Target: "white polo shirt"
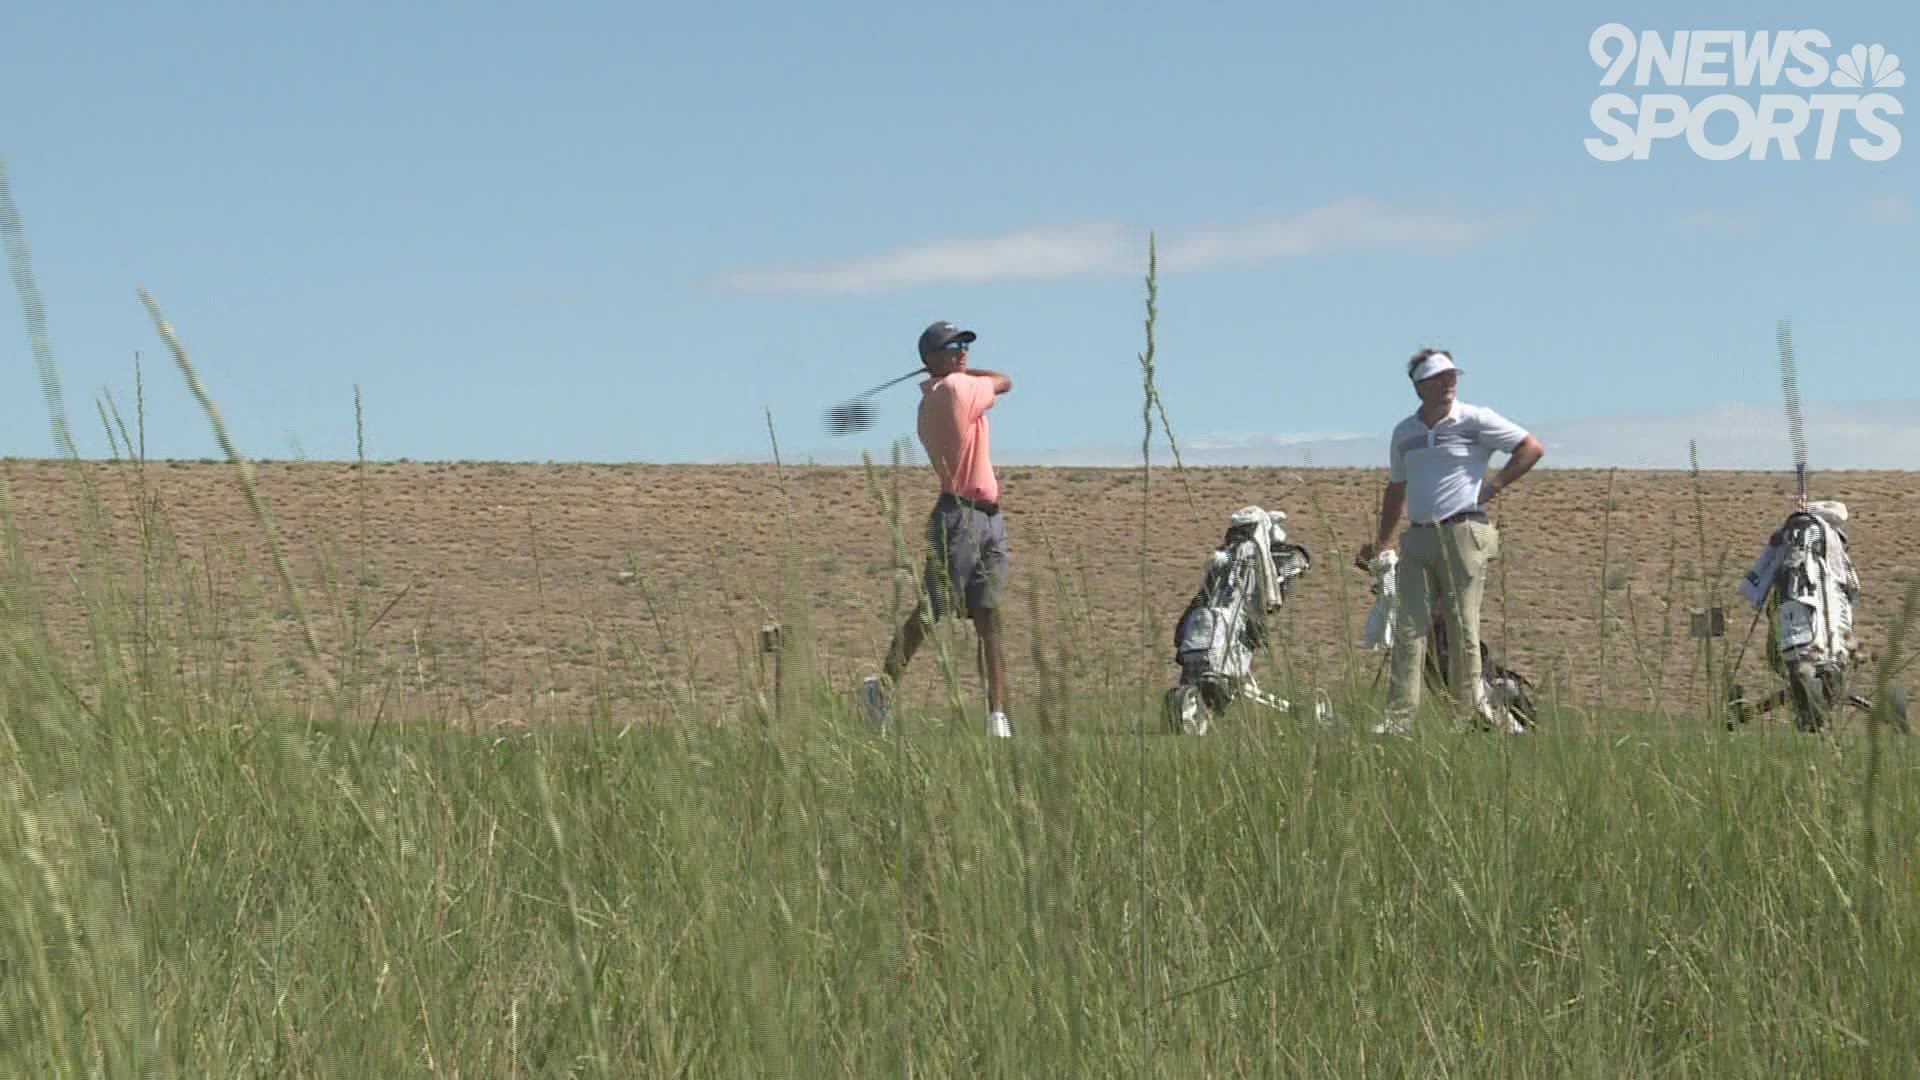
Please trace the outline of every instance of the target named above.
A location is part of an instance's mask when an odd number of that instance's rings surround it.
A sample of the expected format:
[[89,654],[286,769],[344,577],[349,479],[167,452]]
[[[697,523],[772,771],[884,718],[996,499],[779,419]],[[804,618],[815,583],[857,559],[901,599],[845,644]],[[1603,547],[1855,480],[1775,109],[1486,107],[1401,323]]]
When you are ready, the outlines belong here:
[[1406,483],[1406,515],[1415,524],[1429,524],[1477,507],[1479,490],[1495,452],[1510,453],[1528,437],[1528,432],[1492,409],[1456,400],[1448,415],[1430,429],[1416,412],[1395,426],[1390,443],[1390,481]]

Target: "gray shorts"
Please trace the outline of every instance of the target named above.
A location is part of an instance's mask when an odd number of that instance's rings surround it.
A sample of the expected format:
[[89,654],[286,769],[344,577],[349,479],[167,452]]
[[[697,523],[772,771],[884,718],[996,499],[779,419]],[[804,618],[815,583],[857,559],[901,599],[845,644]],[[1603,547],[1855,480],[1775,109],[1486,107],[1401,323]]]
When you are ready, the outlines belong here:
[[[1005,515],[973,507],[943,493],[930,514],[927,525],[927,561],[924,572],[924,583],[934,620],[1000,607],[1004,593],[1009,559]],[[964,598],[964,606],[956,608],[955,596]]]

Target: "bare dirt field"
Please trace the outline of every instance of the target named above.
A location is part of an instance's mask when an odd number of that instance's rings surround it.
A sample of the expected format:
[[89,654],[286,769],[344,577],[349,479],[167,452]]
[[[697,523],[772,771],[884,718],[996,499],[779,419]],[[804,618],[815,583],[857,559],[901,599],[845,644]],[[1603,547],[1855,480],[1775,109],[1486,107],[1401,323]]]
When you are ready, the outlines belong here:
[[[475,722],[519,723],[543,710],[602,702],[617,719],[729,718],[755,697],[758,629],[777,619],[801,642],[787,669],[847,688],[876,665],[909,597],[882,497],[898,497],[906,555],[917,568],[922,524],[937,488],[925,468],[439,463],[293,463],[257,463],[257,485],[325,664],[339,668],[359,625],[367,625],[361,670],[367,681],[443,698]],[[1352,670],[1370,681],[1380,659],[1359,649],[1369,581],[1348,563],[1371,529],[1384,472],[1274,467],[1141,472],[1140,468],[1002,467],[1014,567],[1009,649],[1015,716],[1034,699],[1038,663],[1073,685],[1138,685],[1138,672],[1171,681],[1171,630],[1232,510],[1250,503],[1283,510],[1316,562],[1289,604],[1286,657],[1297,677],[1327,683]],[[1734,586],[1791,503],[1791,475],[1702,472],[1697,493],[1690,474],[1540,469],[1498,501],[1503,566],[1485,612],[1492,649],[1569,701],[1630,707],[1698,701],[1699,649],[1686,638],[1687,608],[1723,603],[1734,648],[1752,618]],[[179,553],[148,571],[154,597],[173,596],[175,634],[267,671],[296,666],[305,647],[298,616],[278,584],[264,531],[227,464],[150,461],[144,471],[154,514],[175,536]],[[107,553],[88,555],[77,474],[57,461],[0,462],[15,525],[56,634],[80,655],[90,648],[75,583],[87,558],[111,558],[134,611],[142,581],[138,479],[133,465],[89,463],[82,470],[106,511]],[[1914,473],[1818,473],[1812,495],[1848,503],[1853,554],[1867,588],[1860,629],[1870,648],[1883,648],[1906,581],[1919,573],[1920,497]],[[930,701],[940,682],[933,653],[918,658],[902,693]],[[977,688],[969,635],[961,636],[960,677]],[[215,596],[200,616],[181,615],[180,595]],[[1768,683],[1750,648],[1743,669],[1749,683]]]

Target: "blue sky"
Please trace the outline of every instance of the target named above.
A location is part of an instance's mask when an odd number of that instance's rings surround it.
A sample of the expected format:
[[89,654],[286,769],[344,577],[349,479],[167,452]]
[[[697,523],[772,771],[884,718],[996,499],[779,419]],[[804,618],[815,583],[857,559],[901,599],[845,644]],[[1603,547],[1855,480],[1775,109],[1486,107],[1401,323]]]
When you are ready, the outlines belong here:
[[[1463,9],[1397,2],[1340,8],[1194,3],[904,5],[863,1],[830,5],[370,4],[18,5],[0,36],[0,143],[31,250],[81,454],[107,454],[92,402],[105,388],[130,409],[135,351],[145,364],[151,455],[213,457],[215,442],[140,305],[135,287],[151,288],[249,456],[352,457],[354,384],[365,396],[369,456],[423,460],[766,461],[769,407],[788,459],[849,460],[912,431],[913,386],[884,391],[878,427],[853,439],[824,436],[822,410],[916,365],[911,341],[929,320],[948,317],[980,331],[976,362],[1017,382],[993,414],[998,463],[1137,462],[1147,230],[1161,240],[1159,385],[1177,434],[1197,461],[1383,464],[1386,431],[1414,405],[1400,364],[1420,344],[1450,345],[1465,370],[1462,397],[1499,408],[1543,437],[1551,464],[1684,466],[1691,436],[1706,467],[1780,467],[1787,461],[1773,329],[1793,321],[1814,467],[1920,467],[1920,398],[1912,292],[1920,262],[1920,144],[1873,163],[1838,148],[1830,160],[1704,161],[1669,139],[1643,161],[1600,162],[1586,152],[1591,102],[1606,89],[1587,48],[1596,27],[1825,31],[1834,55],[1876,41],[1920,68],[1920,15],[1901,5],[1630,4]],[[17,302],[0,341],[0,455],[53,454],[46,409]],[[1892,116],[1907,142],[1920,142],[1920,118]]]

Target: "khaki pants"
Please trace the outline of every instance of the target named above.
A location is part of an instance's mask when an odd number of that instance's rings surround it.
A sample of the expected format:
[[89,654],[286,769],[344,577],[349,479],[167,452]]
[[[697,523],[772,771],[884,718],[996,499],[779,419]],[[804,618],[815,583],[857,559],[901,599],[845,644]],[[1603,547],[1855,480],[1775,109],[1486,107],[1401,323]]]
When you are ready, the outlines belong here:
[[1489,563],[1499,555],[1498,530],[1490,523],[1469,520],[1434,526],[1409,526],[1401,536],[1396,574],[1398,617],[1394,627],[1386,720],[1391,725],[1407,726],[1421,702],[1424,666],[1435,601],[1441,603],[1446,624],[1451,668],[1449,674],[1456,703],[1461,700],[1463,687],[1469,693],[1465,700],[1481,718],[1492,719],[1482,675],[1480,651],[1480,612]]

